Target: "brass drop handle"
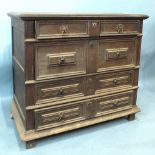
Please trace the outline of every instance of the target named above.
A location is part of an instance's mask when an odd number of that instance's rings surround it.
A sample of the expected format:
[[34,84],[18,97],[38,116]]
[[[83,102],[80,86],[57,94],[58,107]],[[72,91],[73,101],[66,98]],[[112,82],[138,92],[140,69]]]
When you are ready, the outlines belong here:
[[119,58],[120,56],[120,52],[118,50],[116,53],[116,57]]
[[59,116],[58,121],[61,121],[63,118],[63,113],[59,113]]
[[113,104],[113,108],[117,108],[118,101],[116,99]]
[[96,110],[96,103],[93,99],[93,101],[89,101],[86,105],[86,110],[87,110],[86,114],[87,116],[85,117],[90,118],[96,117],[95,116],[97,111]]
[[59,93],[60,95],[64,95],[64,90],[61,88],[60,87]]
[[65,65],[65,58],[62,56],[59,61],[59,65]]
[[87,104],[87,108],[90,109],[92,109],[93,105],[93,103],[92,102],[88,102]]
[[60,30],[62,34],[66,34],[68,30],[68,26],[66,25],[61,25],[60,28]]
[[118,79],[114,79],[113,82],[114,86],[116,86],[118,81],[116,80]]
[[94,103],[90,101],[90,102],[87,103],[87,110],[93,112],[94,112],[95,108],[94,110]]
[[124,25],[122,24],[118,24],[116,28],[118,33],[123,33],[124,29]]

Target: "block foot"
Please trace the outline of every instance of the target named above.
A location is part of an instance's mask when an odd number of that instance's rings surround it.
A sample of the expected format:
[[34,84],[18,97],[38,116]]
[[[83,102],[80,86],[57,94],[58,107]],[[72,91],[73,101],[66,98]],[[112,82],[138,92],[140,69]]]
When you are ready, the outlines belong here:
[[11,113],[10,118],[13,119],[14,119],[14,117]]
[[131,114],[127,116],[127,120],[130,121],[136,120],[135,119],[135,114]]
[[25,142],[26,146],[26,149],[29,149],[34,147],[35,145],[35,141],[33,140],[34,141],[29,141]]

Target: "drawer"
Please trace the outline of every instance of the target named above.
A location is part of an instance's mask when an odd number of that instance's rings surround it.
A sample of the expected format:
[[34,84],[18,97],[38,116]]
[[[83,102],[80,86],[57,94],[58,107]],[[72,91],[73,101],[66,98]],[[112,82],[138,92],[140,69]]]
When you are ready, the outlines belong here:
[[82,74],[85,74],[86,72],[86,57],[87,43],[83,42],[68,42],[54,43],[53,42],[44,44],[39,43],[35,45],[35,75],[37,80],[51,78],[66,76]]
[[97,112],[96,116],[105,115],[103,114],[113,113],[115,112],[124,110],[132,108],[133,104],[135,104],[134,101],[135,101],[134,98],[134,91],[126,91],[128,92],[120,93],[116,94],[107,96],[106,97],[102,97],[97,99],[98,106],[97,107]]
[[96,83],[96,92],[95,92],[96,94],[99,93],[116,90],[126,87],[131,87],[135,85],[135,80],[136,72],[138,71],[134,70],[128,70],[130,71],[125,71],[108,73],[100,75],[95,77]]
[[73,104],[75,105],[63,106],[59,106],[47,108],[36,110],[35,111],[35,128],[36,130],[40,130],[53,127],[59,126],[74,122],[79,121],[84,119],[83,115],[83,111],[82,104]]
[[64,80],[49,82],[38,84],[35,86],[36,98],[36,104],[38,104],[45,103],[50,101],[51,103],[56,101],[65,100],[78,97],[84,96],[84,80],[81,78],[76,78],[74,79]]
[[94,98],[86,100],[84,100],[81,102],[77,102],[65,105],[61,105],[40,109],[38,109],[34,111],[35,115],[35,129],[37,130],[41,130],[53,127],[55,127],[75,122],[83,120],[92,119],[103,115],[120,111],[125,110],[132,108],[133,105],[135,101],[134,96],[134,91],[126,91],[128,92],[119,93],[111,95]]
[[136,20],[132,20],[134,21],[130,20],[125,21],[123,20],[124,21],[120,20],[103,20],[105,21],[101,21],[101,35],[120,34],[136,34],[140,32],[140,21]]
[[60,21],[56,20],[39,20],[41,21],[36,21],[35,24],[36,38],[39,39],[57,38],[72,37],[84,37],[88,36],[88,21],[80,20],[73,21],[69,20]]
[[135,38],[119,38],[115,39],[104,39],[99,41],[99,51],[97,55],[97,71],[99,72],[103,70],[112,69],[118,67],[128,66],[135,65],[136,61],[136,45],[137,39]]

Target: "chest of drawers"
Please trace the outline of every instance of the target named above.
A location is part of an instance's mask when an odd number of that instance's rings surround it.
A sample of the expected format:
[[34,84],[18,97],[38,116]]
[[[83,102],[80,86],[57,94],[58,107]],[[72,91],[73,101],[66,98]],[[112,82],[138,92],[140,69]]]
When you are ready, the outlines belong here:
[[12,106],[12,114],[21,139],[26,143],[27,148],[32,147],[34,141],[40,138],[71,130],[88,126],[121,117],[127,117],[129,121],[135,119],[135,113],[140,111],[136,104],[136,100],[138,84],[138,77],[140,58],[140,52],[143,20],[149,17],[144,15],[110,14],[83,14],[72,15],[58,14],[41,14],[19,13],[7,13],[11,17],[12,29],[12,44],[13,66],[13,76],[14,98]]

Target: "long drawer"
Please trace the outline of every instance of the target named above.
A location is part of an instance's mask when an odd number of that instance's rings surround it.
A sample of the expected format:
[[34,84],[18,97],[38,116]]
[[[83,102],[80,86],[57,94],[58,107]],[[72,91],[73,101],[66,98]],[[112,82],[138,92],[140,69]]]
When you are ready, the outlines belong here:
[[108,73],[104,73],[87,76],[72,78],[65,79],[61,80],[55,80],[44,82],[39,82],[35,84],[29,85],[26,86],[26,90],[33,99],[33,101],[31,100],[27,103],[31,103],[31,105],[40,104],[45,104],[49,102],[51,102],[51,104],[55,105],[55,102],[63,101],[72,99],[76,99],[82,98],[86,96],[88,97],[94,95],[94,96],[100,94],[109,94],[113,92],[116,92],[122,89],[130,89],[135,86],[137,86],[138,78],[138,71],[137,69],[133,69],[131,70],[117,71]]
[[97,40],[92,41],[87,40],[81,41],[73,41],[67,42],[63,41],[44,43],[39,43],[35,44],[35,79],[38,80],[69,76],[76,75],[84,75],[88,73],[92,73],[105,71],[110,70],[114,70],[117,68],[128,67],[135,66],[137,62],[137,47],[136,45],[137,41],[136,37],[117,37],[112,39],[104,38]]
[[112,95],[104,96],[99,98],[95,98],[87,100],[85,100],[81,102],[71,103],[73,104],[60,105],[46,108],[40,109],[35,110],[35,128],[36,130],[40,130],[49,128],[63,125],[83,120],[90,119],[107,114],[116,112],[132,108],[133,104],[135,104],[134,96],[134,92],[132,91],[126,91],[128,92],[119,93]]

